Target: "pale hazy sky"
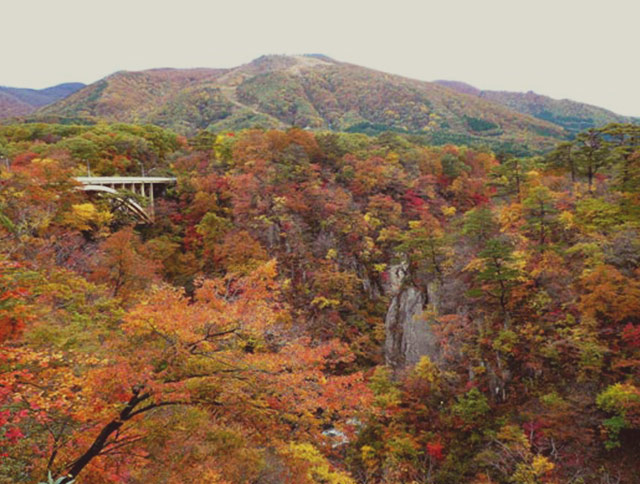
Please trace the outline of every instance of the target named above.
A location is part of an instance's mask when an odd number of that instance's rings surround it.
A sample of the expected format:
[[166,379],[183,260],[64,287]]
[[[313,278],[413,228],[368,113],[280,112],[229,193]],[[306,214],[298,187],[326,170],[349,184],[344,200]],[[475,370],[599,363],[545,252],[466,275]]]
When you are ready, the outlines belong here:
[[621,114],[640,116],[640,0],[440,0],[391,0],[383,2],[374,0],[265,0],[259,1],[237,0],[0,0],[0,85],[39,88],[70,81],[92,82],[117,70],[136,70],[157,67],[233,67],[264,54],[323,53],[336,59],[422,80],[449,79],[464,81],[484,89],[524,91],[531,90],[557,98],[568,98],[605,107]]

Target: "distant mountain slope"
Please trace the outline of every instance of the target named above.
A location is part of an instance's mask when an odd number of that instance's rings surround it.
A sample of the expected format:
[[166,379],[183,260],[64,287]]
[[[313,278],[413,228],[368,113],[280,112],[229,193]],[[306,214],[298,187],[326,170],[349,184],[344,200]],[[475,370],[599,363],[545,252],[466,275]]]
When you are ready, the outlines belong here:
[[531,91],[524,93],[516,92],[481,90],[463,82],[453,81],[435,81],[436,83],[466,94],[472,95],[495,102],[521,113],[530,115],[542,120],[561,126],[571,133],[576,133],[588,128],[601,126],[611,122],[624,123],[640,121],[639,119],[620,115],[603,108],[566,99],[557,100],[547,96],[537,94]]
[[34,89],[7,87],[0,86],[0,118],[28,115],[39,108],[60,100],[85,87],[85,84],[79,83],[66,83],[38,90]]
[[175,95],[195,82],[206,82],[218,76],[225,71],[213,69],[155,69],[147,71],[133,72],[123,71],[115,73],[86,87],[67,98],[43,109],[42,113],[54,114],[62,116],[79,117],[94,117],[117,121],[146,121],[151,114],[166,103]]
[[36,108],[10,94],[0,90],[0,118],[4,118],[18,116],[24,116],[36,110]]
[[336,61],[322,55],[302,56],[278,56],[270,55],[233,69],[161,69],[138,72],[119,72],[101,80],[38,112],[37,116],[47,118],[102,118],[114,121],[155,123],[187,134],[202,129],[235,129],[254,126],[277,127],[296,125],[304,128],[341,130],[373,133],[388,130],[424,134],[438,140],[464,141],[468,139],[525,143],[538,147],[548,146],[567,135],[563,128],[539,119],[519,113],[487,100],[461,93],[438,84],[414,80]]

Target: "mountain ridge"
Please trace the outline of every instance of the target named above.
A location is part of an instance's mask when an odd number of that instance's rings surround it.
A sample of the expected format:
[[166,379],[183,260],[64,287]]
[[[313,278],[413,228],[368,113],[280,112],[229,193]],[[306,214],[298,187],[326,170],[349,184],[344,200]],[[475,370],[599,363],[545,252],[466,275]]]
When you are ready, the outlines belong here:
[[[463,82],[451,81],[422,81],[339,61],[321,54],[264,55],[239,66],[227,68],[157,68],[140,71],[118,71],[35,110],[19,104],[13,109],[28,121],[95,122],[99,120],[155,124],[189,136],[201,130],[218,131],[235,130],[253,127],[280,128],[296,126],[308,129],[371,133],[391,131],[424,136],[430,143],[439,144],[447,142],[498,145],[523,145],[538,151],[549,148],[557,141],[570,137],[579,130],[612,122],[627,122],[631,119],[601,108],[567,100],[560,101],[533,93],[512,93],[500,91],[483,91]],[[0,112],[4,101],[0,90]]]
[[296,125],[303,128],[372,133],[386,131],[395,131],[441,138],[454,137],[505,142],[524,142],[539,146],[548,146],[567,135],[564,129],[548,122],[507,109],[496,103],[465,95],[437,84],[408,78],[338,61],[322,55],[265,55],[238,67],[221,69],[158,69],[142,71],[120,71],[104,78],[61,100],[38,111],[33,118],[106,119],[110,121],[150,123],[173,129],[186,135],[204,129],[215,131],[239,129],[256,126],[279,128]]
[[39,108],[48,105],[66,97],[86,86],[82,83],[69,82],[56,85],[41,89],[21,88],[5,86],[0,86],[0,119],[15,116],[22,116],[30,114],[34,112]]
[[575,134],[583,130],[597,127],[610,123],[640,123],[640,118],[621,115],[605,108],[572,100],[567,98],[557,99],[533,91],[521,92],[498,90],[483,90],[462,81],[438,80],[434,82],[457,91],[495,102],[523,114],[528,114],[542,120],[548,121],[563,127],[568,130],[571,134]]

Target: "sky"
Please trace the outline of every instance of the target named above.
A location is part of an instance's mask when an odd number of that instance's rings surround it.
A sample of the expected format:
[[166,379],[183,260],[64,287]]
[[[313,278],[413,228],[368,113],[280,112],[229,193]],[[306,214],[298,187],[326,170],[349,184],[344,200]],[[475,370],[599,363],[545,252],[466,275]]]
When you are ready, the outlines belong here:
[[604,107],[621,114],[640,116],[640,74],[638,24],[640,17],[640,0],[537,0],[533,1],[513,0],[313,0],[179,0],[0,0],[0,85],[39,88],[71,81],[90,83],[118,70],[138,70],[157,67],[234,67],[265,54],[322,53],[339,60],[421,80],[447,79],[463,81],[482,89],[538,92],[556,98],[567,98]]

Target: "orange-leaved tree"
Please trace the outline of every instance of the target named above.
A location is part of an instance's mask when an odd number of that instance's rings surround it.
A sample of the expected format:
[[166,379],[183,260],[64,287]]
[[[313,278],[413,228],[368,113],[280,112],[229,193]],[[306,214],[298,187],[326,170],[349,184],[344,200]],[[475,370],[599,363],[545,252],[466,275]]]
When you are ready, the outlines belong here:
[[[81,378],[64,376],[73,405],[65,411],[73,415],[75,435],[49,456],[49,467],[69,481],[82,473],[91,476],[91,482],[121,481],[132,475],[169,475],[172,483],[185,470],[183,465],[190,452],[205,452],[206,457],[195,459],[189,471],[204,475],[212,469],[224,477],[226,469],[213,469],[214,463],[224,459],[224,453],[205,438],[198,446],[171,433],[183,434],[185,426],[197,419],[199,429],[209,428],[214,433],[223,428],[242,437],[248,448],[268,448],[286,462],[290,442],[320,440],[322,424],[341,423],[367,400],[367,394],[360,374],[337,375],[338,369],[353,358],[347,348],[336,342],[316,344],[298,335],[292,326],[288,309],[280,300],[275,261],[268,261],[244,277],[231,274],[221,278],[201,281],[192,298],[181,290],[167,286],[155,287],[126,314],[120,329],[108,343],[110,356],[88,368]],[[180,451],[158,456],[164,447],[160,441],[182,446]],[[22,388],[26,399],[34,392],[31,388]]]

